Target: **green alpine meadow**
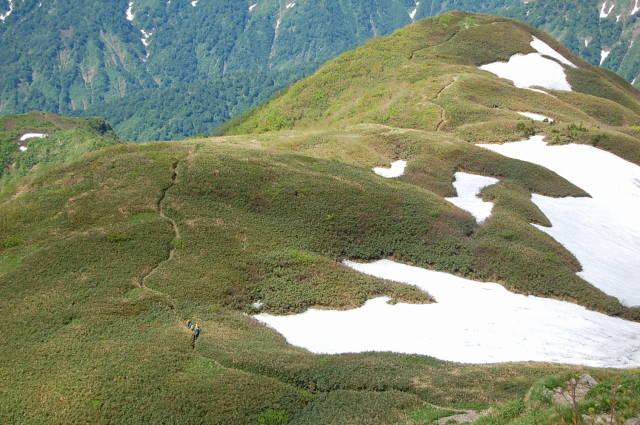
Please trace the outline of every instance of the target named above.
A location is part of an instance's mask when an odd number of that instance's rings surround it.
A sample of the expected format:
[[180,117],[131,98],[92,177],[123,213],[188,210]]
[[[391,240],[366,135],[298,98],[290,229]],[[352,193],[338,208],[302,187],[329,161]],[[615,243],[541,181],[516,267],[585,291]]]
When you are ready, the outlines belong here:
[[[56,18],[89,8],[60,0],[36,2],[0,1],[15,11],[0,22],[0,40],[10,40],[19,56],[0,62],[0,189],[0,424],[327,425],[425,425],[466,423],[480,425],[632,425],[640,423],[640,304],[635,302],[640,234],[635,219],[640,179],[640,92],[629,81],[640,65],[637,55],[618,61],[625,53],[612,47],[609,71],[583,49],[587,27],[563,29],[553,2],[426,2],[238,2],[244,17],[230,12],[229,2],[122,0],[96,9],[96,15],[73,22]],[[617,272],[615,266],[598,266],[600,243],[568,244],[565,228],[605,208],[602,247],[621,229],[620,279],[599,278],[598,271]],[[634,4],[608,1],[589,7],[611,13],[623,40],[630,38]],[[507,17],[446,10],[473,7],[522,19],[528,7],[536,11],[535,26]],[[407,267],[409,278],[359,270],[367,265],[392,265]],[[335,12],[337,29],[301,47],[317,22],[324,30]],[[24,51],[31,42],[8,24],[29,16],[33,53]],[[492,180],[465,197],[464,176]],[[58,43],[67,45],[53,63],[51,55],[29,56]],[[267,17],[273,7],[282,15],[273,41]],[[538,160],[536,149],[549,149],[548,158],[574,148],[555,163]],[[505,149],[528,139],[530,148],[520,158]],[[48,44],[42,24],[56,25],[57,39]],[[130,21],[149,32],[150,45],[137,43],[147,35],[126,26]],[[568,201],[563,221],[556,217],[558,200]],[[217,43],[209,44],[204,34],[216,25]],[[113,30],[93,32],[95,22],[107,23]],[[608,183],[618,170],[624,179],[618,187]],[[80,78],[67,71],[74,63],[84,70]],[[208,22],[200,7],[222,18]],[[126,141],[178,138],[182,140],[136,143]],[[6,77],[11,66],[19,68],[22,76]],[[379,313],[357,319],[376,304]],[[560,35],[566,46],[536,26]],[[609,199],[598,190],[599,180],[611,194]],[[377,20],[370,20],[365,8],[377,10]],[[320,349],[306,340],[328,341]],[[629,195],[628,208],[615,202]],[[482,220],[476,211],[491,205]]]

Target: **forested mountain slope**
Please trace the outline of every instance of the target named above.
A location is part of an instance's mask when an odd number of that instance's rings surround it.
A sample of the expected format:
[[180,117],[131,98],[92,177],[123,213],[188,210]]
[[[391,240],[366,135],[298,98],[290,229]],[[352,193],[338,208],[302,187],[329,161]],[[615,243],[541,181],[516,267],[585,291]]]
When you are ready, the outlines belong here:
[[104,115],[124,138],[132,140],[169,139],[210,132],[220,124],[268,98],[279,89],[315,70],[319,64],[373,37],[386,34],[417,19],[454,9],[461,9],[516,17],[551,32],[575,52],[596,64],[604,57],[603,65],[619,72],[630,81],[640,72],[638,45],[631,47],[637,33],[637,17],[631,0],[609,1],[605,8],[608,13],[602,18],[600,3],[592,0],[576,0],[572,2],[503,0],[416,1],[412,0],[371,1],[287,1],[281,0],[201,1],[119,0],[111,2],[58,0],[32,0],[16,1],[2,0],[3,19],[0,23],[0,40],[4,47],[0,67],[0,113],[24,112],[35,109],[68,114]]

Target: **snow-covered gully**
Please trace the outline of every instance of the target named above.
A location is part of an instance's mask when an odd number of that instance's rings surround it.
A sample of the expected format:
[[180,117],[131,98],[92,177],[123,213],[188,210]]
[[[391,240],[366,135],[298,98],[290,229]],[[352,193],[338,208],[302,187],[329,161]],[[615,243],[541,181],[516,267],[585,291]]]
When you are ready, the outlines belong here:
[[[413,285],[431,294],[436,300],[434,304],[418,305],[400,303],[392,305],[387,297],[372,298],[359,308],[341,311],[311,309],[301,314],[278,316],[262,313],[253,317],[281,333],[289,343],[317,353],[339,353],[381,351],[427,355],[445,360],[469,363],[488,363],[522,361],[550,362],[603,367],[627,368],[640,366],[640,324],[594,312],[573,303],[512,293],[498,283],[474,281],[450,274],[402,264],[387,259],[367,264],[345,261],[345,266],[372,276]],[[640,249],[640,229],[634,214],[640,211],[640,167],[599,149],[583,145],[549,146],[539,136],[526,141],[482,146],[507,156],[527,160],[549,168],[590,193],[592,198],[549,198],[534,194],[533,200],[549,218],[554,227],[541,229],[552,235],[577,256],[584,268],[580,276],[630,305],[640,304],[640,286],[632,279],[640,273],[640,262],[635,258]],[[457,187],[459,197],[470,199],[483,187],[492,182],[487,181],[466,184],[469,193],[465,193],[463,186]]]
[[485,202],[478,196],[483,188],[497,183],[499,180],[495,178],[461,172],[455,173],[455,180],[453,184],[457,192],[457,197],[444,198],[448,201],[473,215],[478,223],[483,223],[491,214],[494,204],[491,202]]
[[512,56],[508,62],[496,62],[487,64],[480,66],[480,69],[490,72],[502,78],[511,80],[516,87],[523,88],[531,88],[537,86],[547,89],[565,91],[571,91],[572,88],[567,79],[563,65],[575,68],[577,66],[570,61],[543,41],[534,37],[530,44],[537,53],[521,54],[519,53]]
[[552,228],[536,226],[550,235],[572,252],[581,263],[583,270],[577,274],[608,294],[616,297],[627,306],[640,305],[640,258],[640,221],[637,216],[640,211],[640,166],[624,160],[606,151],[588,145],[548,145],[542,136],[534,136],[527,140],[514,143],[479,145],[505,156],[534,163],[550,169],[587,192],[592,197],[576,198],[554,198],[533,194],[532,200],[550,220]]
[[520,361],[554,362],[602,367],[632,367],[640,365],[640,323],[631,322],[590,311],[572,303],[512,293],[497,283],[477,282],[448,274],[402,264],[387,260],[382,260],[367,264],[345,262],[346,266],[363,273],[381,278],[414,285],[427,292],[436,299],[436,303],[423,305],[401,304],[390,305],[386,296],[367,301],[361,308],[341,311],[311,309],[301,314],[286,316],[259,314],[254,317],[280,332],[290,344],[303,347],[313,352],[334,354],[354,352],[381,351],[427,355],[445,360],[470,363],[486,363]]

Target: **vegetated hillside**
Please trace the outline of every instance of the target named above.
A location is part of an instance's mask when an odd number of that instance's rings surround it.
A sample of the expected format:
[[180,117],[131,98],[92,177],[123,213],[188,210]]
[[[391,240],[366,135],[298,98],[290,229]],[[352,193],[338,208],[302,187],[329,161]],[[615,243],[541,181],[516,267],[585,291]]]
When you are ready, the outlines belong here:
[[[451,406],[482,408],[494,403],[511,402],[505,417],[526,411],[522,400],[530,385],[548,375],[584,373],[584,368],[530,364],[458,365],[424,357],[390,354],[318,356],[288,345],[281,336],[246,316],[255,300],[264,300],[266,311],[285,313],[318,306],[349,309],[371,297],[385,293],[402,302],[430,302],[429,297],[414,288],[366,277],[336,263],[341,256],[364,259],[390,255],[447,270],[465,271],[474,264],[477,248],[498,249],[510,239],[507,228],[516,229],[519,241],[510,243],[514,264],[534,266],[554,267],[574,289],[607,308],[620,307],[580,281],[569,281],[575,264],[563,249],[544,235],[517,223],[519,215],[533,214],[517,178],[496,191],[498,220],[480,231],[469,216],[433,193],[412,184],[380,179],[368,169],[302,155],[243,147],[214,140],[176,143],[114,146],[44,173],[31,173],[1,199],[0,303],[5,341],[0,349],[0,419],[6,423],[57,422],[215,424],[292,423],[387,424],[403,419],[410,411],[415,418],[443,417],[453,413],[428,407],[424,401]],[[571,194],[577,189],[539,168],[539,183]],[[194,352],[189,345],[190,334],[183,322],[191,317],[205,329]],[[377,134],[365,132],[359,144],[364,147],[392,149],[399,139],[380,145]],[[468,156],[513,166],[515,173],[522,164],[473,150]],[[620,372],[588,370],[603,381],[603,393]],[[500,227],[499,221],[508,221],[515,227]]]
[[524,3],[519,0],[477,0],[431,1],[398,0],[378,2],[355,0],[336,2],[266,0],[254,1],[135,1],[120,0],[112,2],[55,0],[45,2],[4,0],[0,5],[4,18],[0,24],[0,39],[6,47],[0,61],[0,113],[18,113],[35,109],[68,114],[105,116],[123,138],[130,140],[165,140],[210,133],[219,125],[267,99],[281,88],[311,73],[322,63],[370,38],[386,34],[415,20],[454,8],[515,17],[551,32],[571,49],[594,64],[600,62],[600,50],[612,51],[602,65],[619,72],[631,81],[640,71],[638,45],[631,47],[637,33],[637,14],[631,14],[633,0],[617,0],[615,8],[606,18],[600,18],[600,3],[592,0],[565,2],[546,0]]
[[49,113],[35,112],[19,115],[8,115],[0,117],[0,185],[5,185],[26,173],[34,167],[50,165],[72,161],[85,154],[120,142],[109,125],[102,118],[71,118]]
[[[455,414],[454,408],[493,409],[478,424],[555,423],[577,412],[553,405],[548,394],[575,375],[589,372],[601,382],[578,408],[599,415],[614,406],[622,419],[637,415],[637,373],[543,364],[466,365],[440,361],[429,357],[386,353],[315,355],[287,344],[283,337],[247,315],[260,311],[282,314],[304,311],[310,307],[351,309],[380,294],[408,303],[431,303],[431,297],[413,287],[366,276],[339,264],[341,259],[364,260],[387,258],[478,279],[500,282],[512,291],[568,300],[608,314],[639,320],[637,309],[627,308],[575,275],[581,266],[564,247],[529,223],[550,224],[531,200],[531,192],[553,196],[585,196],[584,191],[544,167],[507,158],[473,145],[474,141],[514,140],[540,131],[559,144],[568,141],[596,144],[638,163],[638,96],[625,81],[578,60],[546,35],[511,20],[458,13],[423,21],[343,56],[228,128],[228,133],[253,132],[184,142],[114,145],[50,169],[34,169],[0,193],[0,305],[5,341],[0,348],[0,423],[325,424],[422,424]],[[478,64],[530,50],[531,31],[581,66],[569,75],[578,92],[531,92],[476,68]],[[469,213],[442,199],[455,194],[451,181],[456,170],[499,177],[501,182],[483,190],[482,197],[495,203],[491,217],[480,226]],[[401,158],[409,160],[406,174],[395,181],[375,176],[370,168]],[[204,331],[193,351],[185,319],[194,319]],[[530,121],[514,111],[542,112],[556,119],[556,124]]]
[[[640,109],[640,93],[627,82],[609,71],[594,67],[574,56],[549,36],[515,20],[455,12],[415,23],[387,37],[369,41],[364,46],[347,53],[321,67],[315,74],[293,85],[270,101],[226,124],[219,132],[226,134],[260,133],[285,129],[299,129],[347,126],[362,123],[371,123],[434,132],[447,132],[469,142],[490,142],[512,140],[522,134],[546,133],[555,142],[576,141],[586,143],[596,143],[636,163],[640,162],[637,137]],[[566,68],[566,77],[573,90],[531,90],[514,87],[511,81],[496,78],[494,74],[481,70],[479,66],[496,61],[507,61],[513,54],[536,52],[530,44],[534,36],[544,41],[580,66]],[[556,120],[555,125],[523,121],[518,111],[539,112]]]

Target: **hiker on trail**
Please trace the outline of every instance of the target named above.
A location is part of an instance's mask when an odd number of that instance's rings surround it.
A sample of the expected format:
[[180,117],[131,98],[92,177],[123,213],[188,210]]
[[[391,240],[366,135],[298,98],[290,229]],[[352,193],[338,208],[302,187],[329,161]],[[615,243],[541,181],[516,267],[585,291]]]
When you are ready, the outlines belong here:
[[201,333],[201,329],[199,325],[197,324],[195,324],[193,333],[192,342],[192,349],[196,349],[195,348],[196,341],[200,334]]
[[193,329],[193,323],[191,319],[188,319],[186,323],[187,327],[191,330]]

